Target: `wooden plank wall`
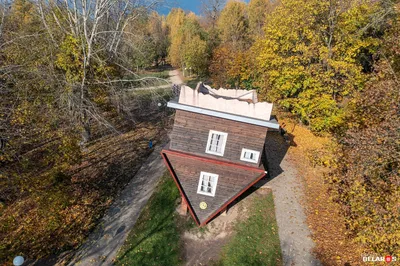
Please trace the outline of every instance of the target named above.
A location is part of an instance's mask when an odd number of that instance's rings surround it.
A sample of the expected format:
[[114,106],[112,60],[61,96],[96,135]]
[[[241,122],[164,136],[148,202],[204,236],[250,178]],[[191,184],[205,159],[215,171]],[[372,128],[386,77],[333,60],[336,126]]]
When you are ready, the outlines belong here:
[[[267,127],[263,127],[225,119],[180,110],[176,110],[174,125],[171,136],[170,149],[194,154],[206,157],[225,160],[255,167],[260,166],[262,152],[267,131]],[[224,132],[228,134],[224,155],[223,157],[205,153],[209,132],[210,130],[214,130]],[[240,159],[242,148],[254,150],[260,152],[259,161],[257,164],[241,161]]]

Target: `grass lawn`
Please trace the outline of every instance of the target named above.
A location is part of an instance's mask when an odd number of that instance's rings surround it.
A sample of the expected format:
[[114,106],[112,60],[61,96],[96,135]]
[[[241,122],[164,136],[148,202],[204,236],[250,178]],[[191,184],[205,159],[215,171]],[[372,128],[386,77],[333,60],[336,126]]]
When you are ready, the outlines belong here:
[[264,265],[272,266],[275,265],[282,265],[280,244],[277,230],[278,230],[275,217],[273,197],[271,192],[267,195],[263,196],[256,195],[249,211],[249,216],[247,219],[240,222],[235,226],[235,234],[232,239],[223,249],[220,260],[214,264],[220,266],[226,265],[228,266],[237,265],[255,266]]
[[178,265],[182,263],[181,254],[180,229],[178,225],[178,215],[175,211],[176,205],[176,201],[179,197],[179,192],[172,178],[166,172],[163,176],[153,195],[142,212],[135,226],[130,233],[126,241],[118,254],[115,265],[125,265],[129,266],[140,265]]

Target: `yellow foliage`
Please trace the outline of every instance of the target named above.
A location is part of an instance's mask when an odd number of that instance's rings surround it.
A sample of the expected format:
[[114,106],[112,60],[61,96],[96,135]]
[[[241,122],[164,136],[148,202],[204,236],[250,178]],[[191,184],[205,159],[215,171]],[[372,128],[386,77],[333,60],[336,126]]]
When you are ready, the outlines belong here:
[[314,131],[321,131],[332,130],[343,123],[343,113],[337,105],[347,96],[362,88],[368,76],[363,71],[363,67],[357,59],[361,53],[371,54],[381,42],[375,38],[358,34],[368,22],[369,16],[378,8],[378,4],[372,4],[368,2],[350,1],[345,3],[341,1],[297,0],[284,0],[267,18],[265,28],[265,37],[257,41],[253,48],[257,53],[257,62],[259,70],[265,78],[263,97],[271,101],[279,101],[282,105],[300,116],[303,122],[310,125]]

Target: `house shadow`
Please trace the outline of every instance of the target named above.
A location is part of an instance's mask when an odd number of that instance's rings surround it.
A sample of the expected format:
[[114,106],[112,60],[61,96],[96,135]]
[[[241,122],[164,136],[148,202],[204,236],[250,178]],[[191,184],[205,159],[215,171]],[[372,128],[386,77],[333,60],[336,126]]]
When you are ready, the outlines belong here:
[[290,146],[297,146],[294,141],[294,137],[291,133],[287,133],[283,134],[279,131],[269,131],[266,136],[265,141],[262,157],[262,163],[264,167],[268,174],[258,182],[255,186],[260,187],[272,180],[281,174],[283,171],[281,164]]

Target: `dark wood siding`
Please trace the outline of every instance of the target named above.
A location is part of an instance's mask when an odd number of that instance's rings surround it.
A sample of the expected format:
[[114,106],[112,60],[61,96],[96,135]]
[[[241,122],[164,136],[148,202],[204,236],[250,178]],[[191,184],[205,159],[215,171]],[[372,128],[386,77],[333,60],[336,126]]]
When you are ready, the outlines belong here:
[[[224,165],[197,160],[194,158],[189,158],[169,153],[167,153],[168,160],[171,165],[174,172],[187,197],[192,208],[201,224],[208,219],[211,215],[250,184],[262,175],[259,170],[252,170],[233,167],[228,165]],[[197,191],[201,171],[219,175],[215,195],[215,197],[198,194]],[[202,201],[206,202],[208,206],[206,210],[201,210],[199,206]]]
[[[267,130],[267,128],[235,121],[185,111],[177,110],[175,116],[174,126],[171,136],[170,149],[212,158],[225,160],[251,166],[259,166]],[[214,130],[228,133],[224,156],[213,155],[205,153],[208,138],[210,130]],[[258,151],[260,152],[259,160],[257,164],[246,162],[240,160],[241,153],[243,148]]]

